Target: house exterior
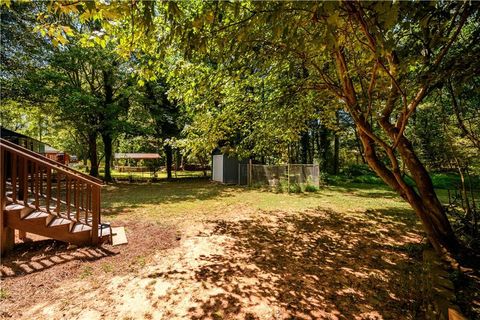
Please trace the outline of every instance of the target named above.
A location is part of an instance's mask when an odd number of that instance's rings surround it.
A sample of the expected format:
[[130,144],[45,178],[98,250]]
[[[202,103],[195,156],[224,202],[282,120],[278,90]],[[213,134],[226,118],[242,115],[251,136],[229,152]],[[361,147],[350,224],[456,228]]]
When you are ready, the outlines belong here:
[[65,165],[69,165],[70,161],[70,155],[67,153],[56,149],[50,146],[46,145],[44,149],[43,155],[49,158]]
[[0,138],[10,141],[14,143],[30,150],[38,153],[43,154],[45,151],[46,144],[40,141],[30,137],[2,127],[0,127]]
[[50,159],[58,162],[65,165],[68,165],[70,161],[70,156],[66,152],[60,151],[36,139],[8,129],[0,126],[0,138],[2,138],[18,145],[45,156]]

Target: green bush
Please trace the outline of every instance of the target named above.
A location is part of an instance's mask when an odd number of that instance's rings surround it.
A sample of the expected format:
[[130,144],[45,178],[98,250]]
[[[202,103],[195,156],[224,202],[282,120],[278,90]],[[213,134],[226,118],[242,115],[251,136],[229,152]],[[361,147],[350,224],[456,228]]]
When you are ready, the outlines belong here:
[[307,184],[305,187],[305,191],[308,192],[314,192],[318,191],[318,187],[314,185],[310,184]]
[[347,176],[348,177],[355,177],[365,175],[370,175],[373,173],[372,172],[368,166],[369,165],[363,164],[353,164],[343,170],[343,174]]
[[290,187],[289,192],[292,193],[301,193],[302,191],[302,189],[300,185],[295,183],[296,184],[290,184]]
[[378,177],[372,174],[367,174],[369,175],[364,175],[358,176],[352,179],[351,181],[356,183],[375,184],[383,184],[383,181]]

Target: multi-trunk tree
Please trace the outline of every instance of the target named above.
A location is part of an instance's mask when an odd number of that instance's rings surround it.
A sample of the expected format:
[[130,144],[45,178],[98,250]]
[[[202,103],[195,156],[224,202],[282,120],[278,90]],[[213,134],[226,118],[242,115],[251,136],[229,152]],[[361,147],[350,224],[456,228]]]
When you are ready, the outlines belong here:
[[[206,47],[206,54],[215,54],[207,49],[223,40],[224,44],[220,54],[224,56],[222,63],[234,66],[240,62],[249,63],[250,56],[254,54],[256,60],[263,59],[270,63],[286,60],[309,69],[310,86],[303,89],[330,94],[331,98],[341,102],[354,121],[367,163],[382,179],[410,204],[421,221],[430,241],[438,252],[459,253],[460,247],[443,208],[436,194],[429,174],[417,155],[408,137],[408,131],[412,116],[420,104],[438,86],[442,79],[458,71],[458,64],[451,63],[458,57],[451,52],[473,59],[472,50],[478,50],[478,5],[474,3],[394,3],[380,2],[372,3],[350,2],[330,3],[269,2],[271,3],[212,4],[203,8],[197,19],[203,19],[213,12],[215,18],[211,23],[202,25],[199,32],[210,36],[193,38],[207,43],[198,47]],[[406,182],[404,170],[413,178],[414,186]]]
[[[210,133],[206,143],[242,137],[239,145],[246,149],[275,152],[278,147],[305,130],[305,123],[316,116],[319,104],[328,115],[334,106],[340,104],[353,121],[365,160],[375,173],[411,205],[422,223],[430,241],[438,252],[458,253],[461,249],[435,191],[426,167],[417,154],[410,140],[411,120],[419,106],[449,78],[455,79],[455,88],[461,88],[466,74],[474,77],[479,51],[479,4],[474,2],[367,2],[351,1],[329,2],[182,2],[178,3],[137,1],[129,5],[77,2],[73,11],[60,2],[52,4],[53,11],[88,16],[104,23],[105,30],[122,37],[117,50],[124,54],[145,52],[163,61],[163,55],[174,50],[187,61],[182,64],[197,74],[182,92],[186,102],[201,102],[194,107],[194,124]],[[406,182],[407,175],[413,179],[413,185]],[[127,13],[122,19],[117,12]],[[298,69],[307,71],[298,76]],[[157,62],[151,61],[153,69]],[[207,76],[200,74],[206,70]]]

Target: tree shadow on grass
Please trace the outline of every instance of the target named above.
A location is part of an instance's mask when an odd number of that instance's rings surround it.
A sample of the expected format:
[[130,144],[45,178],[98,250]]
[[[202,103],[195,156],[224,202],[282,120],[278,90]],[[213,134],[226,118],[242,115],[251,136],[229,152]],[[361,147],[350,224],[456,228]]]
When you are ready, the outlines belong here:
[[346,216],[335,212],[316,210],[293,214],[269,212],[254,220],[230,221],[215,221],[214,235],[225,236],[233,241],[227,242],[224,255],[204,257],[206,264],[196,271],[195,278],[204,286],[221,288],[222,292],[212,295],[190,310],[192,319],[201,319],[221,317],[238,317],[243,312],[245,318],[256,318],[250,311],[263,304],[267,304],[271,318],[308,319],[414,319],[421,318],[421,295],[419,283],[421,276],[421,243],[415,220],[403,218],[413,213],[409,211],[398,211],[388,209],[381,212],[356,213]]

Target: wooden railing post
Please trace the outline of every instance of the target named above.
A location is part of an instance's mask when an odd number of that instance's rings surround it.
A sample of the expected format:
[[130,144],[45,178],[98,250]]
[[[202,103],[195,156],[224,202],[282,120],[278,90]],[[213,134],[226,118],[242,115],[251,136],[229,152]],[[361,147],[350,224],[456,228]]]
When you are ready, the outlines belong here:
[[100,220],[100,187],[95,185],[93,186],[92,187],[92,244],[94,245],[98,244],[98,239],[99,233],[98,235]]
[[5,226],[5,222],[6,192],[6,165],[7,167],[6,158],[7,151],[0,145],[0,211],[0,252],[2,256],[7,252],[13,248],[14,242],[14,230]]

